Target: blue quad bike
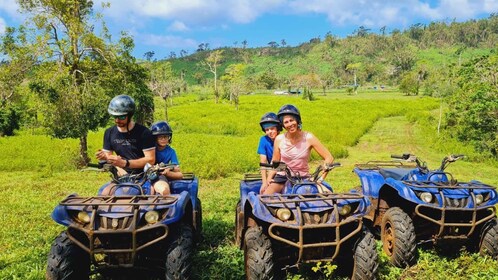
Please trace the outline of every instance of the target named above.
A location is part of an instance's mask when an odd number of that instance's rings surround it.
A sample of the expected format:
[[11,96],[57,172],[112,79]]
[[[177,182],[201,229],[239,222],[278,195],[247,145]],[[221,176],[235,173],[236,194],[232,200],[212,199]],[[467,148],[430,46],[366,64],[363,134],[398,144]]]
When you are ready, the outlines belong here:
[[417,259],[417,245],[425,244],[433,246],[442,253],[456,253],[465,246],[471,252],[479,252],[484,255],[490,255],[493,259],[498,259],[498,223],[495,206],[498,202],[498,195],[495,187],[473,180],[469,182],[459,182],[449,173],[444,170],[451,163],[463,158],[463,155],[451,155],[444,158],[439,169],[430,170],[425,163],[412,154],[392,155],[393,161],[372,161],[361,164],[356,164],[354,170],[361,182],[361,191],[371,202],[373,206],[365,218],[372,230],[382,241],[384,251],[393,265],[400,267],[406,267],[415,264]]
[[[118,177],[116,168],[109,164],[100,163],[100,170],[111,172],[112,181],[101,188],[98,196],[84,197],[73,194],[62,200],[52,213],[53,220],[68,228],[55,238],[49,253],[46,274],[46,279],[88,279],[91,274],[99,273],[105,277],[115,277],[119,279],[142,279],[147,275],[164,279],[189,279],[191,264],[190,260],[195,240],[199,236],[202,229],[202,215],[201,204],[198,198],[198,179],[191,173],[184,173],[183,179],[170,182],[171,196],[151,195],[151,181],[166,168],[174,168],[170,165],[146,165],[143,173]],[[111,196],[100,196],[101,191],[111,183]]]
[[360,194],[354,192],[341,194],[333,192],[331,186],[322,180],[329,171],[341,164],[335,164],[324,169],[320,166],[310,179],[290,176],[292,171],[281,162],[274,165],[265,165],[280,171],[285,171],[288,181],[281,194],[261,195],[260,190],[262,182],[260,174],[246,174],[244,179],[240,183],[240,200],[236,208],[235,244],[244,250],[246,279],[280,279],[285,277],[286,270],[298,268],[302,263],[314,263],[324,261],[336,261],[340,271],[354,279],[375,279],[378,266],[378,258],[374,236],[364,227],[362,218],[369,206],[369,201]]

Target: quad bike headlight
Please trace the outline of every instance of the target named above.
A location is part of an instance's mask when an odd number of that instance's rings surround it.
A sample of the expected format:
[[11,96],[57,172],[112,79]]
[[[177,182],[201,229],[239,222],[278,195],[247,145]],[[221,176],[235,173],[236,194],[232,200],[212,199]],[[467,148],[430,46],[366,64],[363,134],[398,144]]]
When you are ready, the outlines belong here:
[[482,194],[479,194],[475,195],[475,202],[477,205],[481,204],[484,200],[484,198]]
[[156,223],[159,219],[159,213],[157,211],[151,210],[153,211],[148,211],[145,215],[145,219],[148,224],[152,224]]
[[285,221],[289,220],[291,218],[292,214],[292,212],[287,208],[279,208],[276,213],[276,215],[280,220]]
[[81,211],[79,211],[76,217],[78,221],[84,224],[86,224],[90,222],[90,217],[87,212]]
[[420,195],[420,199],[425,202],[427,203],[431,203],[433,199],[433,198],[432,194],[429,192],[422,192]]
[[351,211],[351,205],[347,204],[339,208],[339,214],[343,216],[348,215]]

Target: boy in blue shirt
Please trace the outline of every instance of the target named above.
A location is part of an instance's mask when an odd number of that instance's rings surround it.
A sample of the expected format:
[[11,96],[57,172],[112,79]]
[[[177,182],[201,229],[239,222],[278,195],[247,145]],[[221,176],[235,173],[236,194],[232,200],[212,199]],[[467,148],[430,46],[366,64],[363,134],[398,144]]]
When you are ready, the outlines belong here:
[[[271,163],[273,155],[273,151],[274,141],[278,134],[282,131],[282,127],[280,122],[276,114],[272,112],[268,112],[263,115],[260,121],[260,125],[265,135],[261,137],[259,143],[257,152],[260,156],[260,163]],[[261,168],[262,181],[262,185],[260,190],[261,194],[266,188],[271,179],[272,178],[268,178],[269,173],[265,168]]]
[[158,179],[152,182],[155,192],[164,195],[168,195],[172,192],[170,190],[169,180],[175,180],[182,179],[183,175],[180,170],[179,166],[179,162],[175,151],[170,145],[172,141],[172,129],[166,121],[155,122],[151,127],[152,136],[156,138],[156,152],[155,156],[156,160],[156,164],[170,164],[177,165],[173,168],[164,170],[162,174],[158,178]]

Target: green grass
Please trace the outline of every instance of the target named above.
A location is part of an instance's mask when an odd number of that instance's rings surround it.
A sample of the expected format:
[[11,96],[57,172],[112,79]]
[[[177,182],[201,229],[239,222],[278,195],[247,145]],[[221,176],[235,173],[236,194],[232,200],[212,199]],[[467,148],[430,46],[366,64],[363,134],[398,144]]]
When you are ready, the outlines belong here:
[[[238,184],[244,172],[254,172],[257,168],[256,146],[261,133],[258,123],[260,116],[267,111],[277,111],[280,106],[287,103],[295,104],[302,111],[305,130],[313,131],[344,165],[330,173],[328,180],[337,191],[346,191],[360,183],[351,171],[355,163],[371,160],[389,159],[389,154],[407,152],[415,153],[435,168],[444,155],[469,150],[460,143],[448,140],[449,145],[445,145],[444,138],[436,133],[437,121],[432,110],[438,107],[438,101],[430,98],[406,97],[400,94],[361,92],[356,96],[333,92],[313,102],[307,102],[295,97],[258,94],[242,97],[239,111],[229,104],[214,104],[213,100],[200,101],[192,96],[176,98],[169,111],[170,121],[174,131],[173,144],[179,154],[183,170],[195,172],[200,178],[199,194],[203,205],[204,238],[194,259],[194,279],[243,279],[243,253],[233,245],[234,210],[239,194]],[[110,178],[104,173],[77,171],[72,165],[78,146],[77,140],[59,140],[24,132],[16,137],[0,138],[0,194],[5,200],[0,205],[0,223],[0,279],[43,279],[47,255],[53,238],[65,228],[51,221],[50,213],[60,200],[74,192],[86,196],[95,194],[99,186]],[[406,270],[394,268],[387,264],[385,255],[381,254],[380,279],[442,279],[446,275],[454,279],[498,279],[498,263],[476,255],[463,254],[454,258],[443,258],[431,251],[421,250],[419,264]],[[460,180],[479,179],[489,184],[498,185],[498,163],[490,161],[476,162],[477,156],[450,165],[448,171]],[[101,146],[103,130],[89,135],[89,151],[93,152]],[[295,279],[315,279],[319,276],[308,272],[289,276]],[[157,100],[156,120],[162,115],[161,100]]]

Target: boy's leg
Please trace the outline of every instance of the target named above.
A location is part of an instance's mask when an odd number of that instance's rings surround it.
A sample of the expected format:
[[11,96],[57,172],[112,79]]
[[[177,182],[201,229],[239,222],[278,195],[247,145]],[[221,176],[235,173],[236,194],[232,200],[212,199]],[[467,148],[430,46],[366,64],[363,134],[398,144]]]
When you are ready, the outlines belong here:
[[170,187],[168,182],[166,181],[160,180],[153,184],[153,186],[155,191],[160,194],[164,196],[164,195],[168,195],[171,194],[170,191]]

